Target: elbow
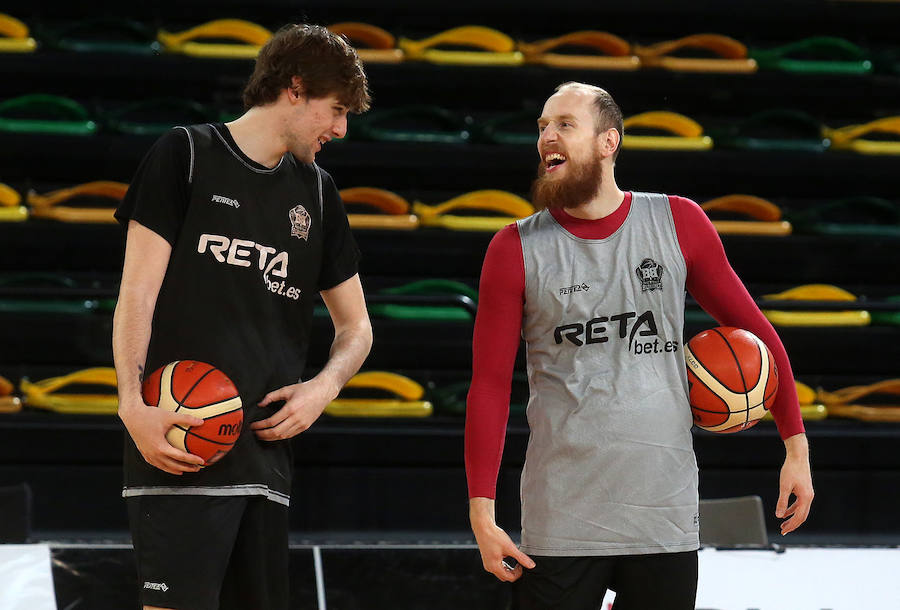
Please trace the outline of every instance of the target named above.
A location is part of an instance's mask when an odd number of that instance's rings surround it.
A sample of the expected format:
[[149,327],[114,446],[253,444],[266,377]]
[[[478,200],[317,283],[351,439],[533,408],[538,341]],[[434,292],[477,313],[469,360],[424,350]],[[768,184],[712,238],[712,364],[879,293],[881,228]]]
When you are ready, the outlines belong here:
[[347,338],[343,340],[350,340],[358,346],[365,356],[368,356],[374,341],[372,324],[367,314],[339,328],[335,327],[335,340],[337,341],[338,337]]
[[374,334],[371,322],[368,316],[365,316],[360,325],[360,334],[365,350],[366,357],[370,353],[374,339]]

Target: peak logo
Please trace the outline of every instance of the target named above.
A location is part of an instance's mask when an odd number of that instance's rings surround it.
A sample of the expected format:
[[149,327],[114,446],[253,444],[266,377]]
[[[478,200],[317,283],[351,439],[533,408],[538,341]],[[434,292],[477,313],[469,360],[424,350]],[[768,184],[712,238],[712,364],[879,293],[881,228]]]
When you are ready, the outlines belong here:
[[236,209],[241,206],[237,200],[226,197],[219,195],[214,194],[211,198],[211,202],[216,203],[221,203],[227,205]]
[[252,267],[255,258],[256,265],[261,272],[263,279],[268,290],[275,294],[296,300],[300,299],[301,290],[292,286],[286,286],[286,281],[279,281],[269,277],[287,278],[288,274],[289,254],[285,251],[278,252],[275,248],[247,240],[211,234],[202,234],[199,239],[197,250],[199,254],[211,253],[217,262],[239,267]]
[[154,583],[149,581],[144,583],[143,588],[146,589],[158,591],[167,592],[169,588],[166,583]]
[[564,287],[559,289],[559,295],[566,295],[571,294],[575,292],[586,292],[590,290],[590,286],[583,282],[583,283],[579,285],[577,284],[572,286]]
[[[670,353],[678,351],[679,341],[660,342],[657,326],[652,311],[648,310],[639,315],[635,312],[626,312],[613,315],[596,317],[586,322],[579,322],[562,325],[555,328],[554,333],[555,344],[560,345],[565,340],[577,347],[587,345],[605,343],[610,340],[610,331],[606,324],[615,324],[612,337],[621,340],[628,338],[628,350],[635,354]],[[635,341],[635,336],[640,337],[656,336],[655,340]]]

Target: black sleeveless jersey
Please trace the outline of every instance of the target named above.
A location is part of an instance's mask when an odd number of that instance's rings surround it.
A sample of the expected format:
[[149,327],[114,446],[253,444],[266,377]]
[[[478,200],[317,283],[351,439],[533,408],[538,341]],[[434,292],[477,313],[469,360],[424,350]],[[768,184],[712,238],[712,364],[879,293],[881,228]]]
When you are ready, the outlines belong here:
[[172,246],[171,257],[156,305],[144,374],[175,360],[200,360],[220,368],[235,383],[244,404],[244,428],[238,440],[226,457],[196,473],[173,476],[147,464],[128,436],[125,451],[125,496],[152,494],[259,495],[287,504],[293,471],[290,441],[260,442],[248,427],[250,423],[270,416],[274,410],[256,406],[267,392],[298,381],[304,369],[316,292],[333,287],[356,274],[359,257],[338,192],[330,176],[314,164],[302,164],[287,152],[275,168],[266,168],[244,156],[223,124],[175,128],[160,139],[145,158],[116,216],[123,224],[132,219],[162,235]]

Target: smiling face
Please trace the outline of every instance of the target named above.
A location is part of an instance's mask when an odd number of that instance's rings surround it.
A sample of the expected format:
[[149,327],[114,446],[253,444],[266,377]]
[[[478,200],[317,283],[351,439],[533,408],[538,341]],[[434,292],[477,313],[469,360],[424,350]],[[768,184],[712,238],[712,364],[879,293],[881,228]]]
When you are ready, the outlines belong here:
[[334,138],[341,138],[346,135],[348,124],[348,107],[340,103],[336,95],[331,95],[321,98],[309,98],[296,91],[287,91],[291,104],[291,112],[288,118],[284,137],[288,150],[299,160],[305,163],[312,163],[324,144]]
[[539,138],[537,143],[540,160],[538,167],[538,177],[532,185],[532,201],[537,208],[572,208],[587,203],[599,192],[602,171],[601,134],[597,130],[597,123],[593,109],[594,95],[588,90],[572,87],[562,89],[548,99],[538,120]]
[[[567,88],[556,93],[548,99],[538,120],[539,139],[537,144],[544,171],[547,175],[561,178],[571,167],[570,162],[583,165],[592,156],[597,137],[596,122],[592,109],[593,97],[589,91],[577,88]],[[599,163],[600,159],[593,157],[591,161]]]

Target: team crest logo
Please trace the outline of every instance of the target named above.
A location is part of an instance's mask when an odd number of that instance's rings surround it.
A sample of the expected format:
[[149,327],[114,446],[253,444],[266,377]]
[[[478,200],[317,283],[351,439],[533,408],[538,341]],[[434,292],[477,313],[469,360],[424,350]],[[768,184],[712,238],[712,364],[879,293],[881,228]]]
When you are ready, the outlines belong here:
[[291,231],[291,235],[305,241],[308,240],[309,233],[311,225],[311,216],[302,205],[298,205],[289,211],[289,216],[292,226]]
[[643,292],[652,291],[658,289],[662,290],[662,276],[664,271],[664,267],[649,258],[645,258],[635,270],[638,278],[641,282]]

